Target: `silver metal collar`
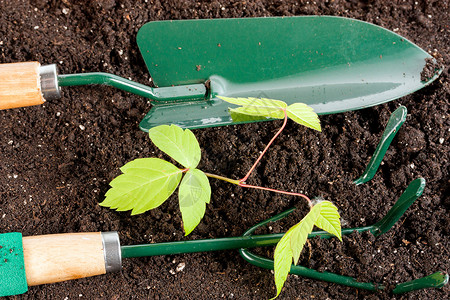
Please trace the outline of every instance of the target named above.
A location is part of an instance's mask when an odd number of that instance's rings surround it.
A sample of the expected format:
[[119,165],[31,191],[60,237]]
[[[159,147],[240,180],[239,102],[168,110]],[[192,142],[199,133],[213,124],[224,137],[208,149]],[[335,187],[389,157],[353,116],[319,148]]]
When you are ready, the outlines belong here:
[[121,253],[120,242],[118,234],[115,230],[110,232],[101,232],[104,252],[105,264],[105,268],[107,273],[120,271],[122,267],[122,258]]
[[57,67],[55,63],[50,65],[40,66],[39,70],[41,89],[42,94],[45,100],[52,100],[61,98],[60,92],[60,88],[58,84],[58,80],[57,75],[58,77]]

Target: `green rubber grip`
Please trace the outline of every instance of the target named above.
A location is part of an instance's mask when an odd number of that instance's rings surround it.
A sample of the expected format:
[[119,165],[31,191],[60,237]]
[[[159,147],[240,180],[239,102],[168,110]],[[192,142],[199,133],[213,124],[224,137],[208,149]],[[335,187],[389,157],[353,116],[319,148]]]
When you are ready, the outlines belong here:
[[1,280],[0,289],[0,297],[14,295],[22,294],[28,291],[24,261],[22,238],[22,233],[13,232],[9,233],[0,234],[0,276]]

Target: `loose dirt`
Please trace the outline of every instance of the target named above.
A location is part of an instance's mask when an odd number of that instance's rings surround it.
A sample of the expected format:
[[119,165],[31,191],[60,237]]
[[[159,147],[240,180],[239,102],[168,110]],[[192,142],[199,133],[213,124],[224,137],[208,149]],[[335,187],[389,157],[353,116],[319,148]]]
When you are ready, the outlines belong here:
[[[442,75],[429,87],[390,103],[359,111],[321,117],[324,132],[318,133],[290,123],[248,183],[302,192],[332,201],[339,207],[345,228],[372,224],[384,215],[411,181],[422,176],[428,181],[423,196],[410,208],[390,232],[376,239],[369,234],[351,234],[341,243],[336,240],[312,240],[300,264],[322,271],[332,271],[364,281],[382,283],[390,286],[427,275],[439,270],[449,271],[449,124],[449,36],[448,1],[275,1],[118,1],[18,1],[0,0],[0,63],[36,60],[44,64],[57,63],[62,74],[86,72],[109,72],[146,84],[152,84],[136,44],[136,32],[147,21],[178,19],[307,15],[332,15],[356,18],[385,27],[411,40],[447,65]],[[99,206],[111,180],[119,174],[119,167],[134,158],[155,156],[164,157],[150,142],[148,136],[138,129],[138,123],[151,106],[145,99],[107,87],[73,87],[63,89],[63,99],[40,106],[0,112],[0,232],[18,231],[26,235],[72,232],[118,230],[123,244],[133,244],[237,236],[256,223],[291,207],[304,205],[301,200],[260,191],[244,190],[226,183],[211,180],[213,194],[204,219],[195,231],[187,238],[183,235],[177,200],[174,196],[159,208],[132,218],[128,212],[119,213]],[[218,252],[124,260],[123,272],[31,288],[21,299],[268,299],[275,294],[272,272],[248,265],[235,250]],[[201,169],[234,178],[242,177],[281,123],[269,122],[194,131],[203,149]],[[449,299],[449,288],[424,290],[396,296],[388,292],[370,292],[290,275],[280,299]],[[375,149],[389,116],[401,104],[408,108],[408,117],[389,149],[380,169],[372,181],[360,186],[351,184],[363,171]],[[274,225],[271,232],[281,232],[295,223]],[[175,271],[180,262],[186,265],[182,271]],[[259,249],[270,256],[273,249]]]

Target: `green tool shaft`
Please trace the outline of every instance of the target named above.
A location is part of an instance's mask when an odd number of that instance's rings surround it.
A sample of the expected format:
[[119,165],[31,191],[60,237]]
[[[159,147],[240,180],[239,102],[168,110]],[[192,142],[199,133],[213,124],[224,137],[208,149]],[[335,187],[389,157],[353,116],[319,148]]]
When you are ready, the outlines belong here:
[[168,255],[185,253],[189,253],[233,249],[237,249],[243,247],[257,247],[274,245],[280,240],[283,234],[271,234],[267,235],[263,235],[247,237],[235,237],[215,239],[196,240],[172,242],[125,246],[121,247],[123,258],[139,257],[161,255]]
[[[236,237],[213,239],[196,240],[172,242],[148,244],[121,246],[122,257],[125,258],[141,257],[163,255],[170,255],[186,253],[204,252],[224,250],[270,246],[276,245],[285,233],[279,233],[277,234],[273,234],[249,236]],[[366,227],[342,229],[342,235],[349,234],[356,230],[356,231],[361,232],[374,229],[374,226],[366,226]],[[311,238],[316,236],[329,237],[331,235],[323,231],[314,231],[307,237]]]
[[58,75],[58,82],[59,86],[76,86],[96,84],[107,85],[153,100],[160,102],[166,102],[192,100],[205,100],[206,88],[204,84],[196,84],[180,86],[153,88],[124,78],[113,74],[98,72],[93,73],[85,73],[62,75]]

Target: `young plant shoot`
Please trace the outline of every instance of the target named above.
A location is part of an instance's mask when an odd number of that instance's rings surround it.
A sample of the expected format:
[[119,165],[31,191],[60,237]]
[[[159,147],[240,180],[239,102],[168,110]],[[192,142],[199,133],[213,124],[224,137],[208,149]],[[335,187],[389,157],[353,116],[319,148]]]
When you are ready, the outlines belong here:
[[239,98],[219,97],[223,100],[240,107],[230,108],[230,113],[234,121],[247,121],[255,118],[284,119],[283,124],[261,153],[253,165],[244,177],[240,179],[231,179],[219,175],[207,173],[197,169],[201,156],[201,152],[199,144],[193,133],[187,129],[183,129],[174,125],[162,125],[149,130],[150,139],[157,147],[175,160],[182,168],[159,158],[145,158],[137,159],[128,163],[121,168],[122,174],[115,178],[111,183],[105,199],[100,205],[123,211],[132,210],[132,215],[139,214],[157,207],[170,197],[178,187],[178,196],[185,234],[187,235],[192,232],[204,216],[206,204],[210,202],[211,192],[208,177],[219,179],[242,187],[258,189],[301,197],[309,203],[310,211],[300,222],[289,229],[278,243],[275,250],[274,261],[275,280],[277,291],[275,298],[279,295],[289,272],[292,262],[297,263],[301,252],[309,234],[315,225],[320,228],[341,239],[341,227],[337,208],[329,201],[312,202],[307,196],[303,194],[247,184],[247,180],[272,143],[285,127],[288,119],[310,128],[321,131],[320,123],[317,114],[308,106],[302,103],[296,103],[288,106],[284,101],[261,98]]

